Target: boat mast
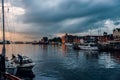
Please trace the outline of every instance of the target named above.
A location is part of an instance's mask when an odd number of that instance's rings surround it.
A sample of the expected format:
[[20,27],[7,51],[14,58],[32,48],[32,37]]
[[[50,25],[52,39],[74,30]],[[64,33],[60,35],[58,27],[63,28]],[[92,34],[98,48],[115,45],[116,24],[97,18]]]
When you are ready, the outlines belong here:
[[2,0],[2,21],[3,33],[3,43],[2,56],[2,72],[5,73],[6,72],[5,63],[6,50],[5,45],[5,21],[4,8],[4,0]]

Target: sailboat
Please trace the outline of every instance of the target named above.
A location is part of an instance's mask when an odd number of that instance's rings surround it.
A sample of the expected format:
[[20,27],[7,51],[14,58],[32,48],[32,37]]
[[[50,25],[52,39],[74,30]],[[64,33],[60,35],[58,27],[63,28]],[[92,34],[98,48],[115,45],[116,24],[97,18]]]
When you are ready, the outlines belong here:
[[0,56],[0,80],[22,80],[11,74],[17,73],[16,72],[17,66],[16,68],[15,64],[8,60],[6,60],[6,46],[5,42],[6,44],[5,37],[5,25],[4,12],[4,0],[2,0],[2,20],[3,34],[3,43],[2,54]]

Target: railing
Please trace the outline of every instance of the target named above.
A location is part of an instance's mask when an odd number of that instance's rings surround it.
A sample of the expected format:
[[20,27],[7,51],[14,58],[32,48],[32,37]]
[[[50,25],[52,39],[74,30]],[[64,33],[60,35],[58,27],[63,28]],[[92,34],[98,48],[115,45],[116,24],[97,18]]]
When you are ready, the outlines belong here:
[[6,72],[5,77],[11,80],[23,80],[15,76],[8,73],[7,74]]
[[15,76],[8,73],[4,73],[0,72],[0,80],[24,80],[22,79],[21,79]]

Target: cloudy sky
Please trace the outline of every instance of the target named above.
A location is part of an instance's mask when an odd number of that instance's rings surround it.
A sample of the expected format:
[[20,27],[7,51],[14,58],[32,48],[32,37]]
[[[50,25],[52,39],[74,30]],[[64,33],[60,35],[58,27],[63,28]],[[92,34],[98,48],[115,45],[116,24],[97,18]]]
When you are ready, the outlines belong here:
[[[69,33],[77,35],[100,34],[102,34],[102,32],[107,31],[108,33],[112,33],[112,30],[115,28],[120,28],[120,1],[118,0],[6,0],[6,4],[5,5],[10,7],[6,7],[6,19],[7,17],[6,24],[11,28],[8,28],[8,33],[9,33],[13,35],[14,32],[17,37],[16,40],[18,39],[29,40],[39,39],[43,36],[53,37],[54,36],[59,36],[65,33]],[[18,37],[19,35],[19,39]]]

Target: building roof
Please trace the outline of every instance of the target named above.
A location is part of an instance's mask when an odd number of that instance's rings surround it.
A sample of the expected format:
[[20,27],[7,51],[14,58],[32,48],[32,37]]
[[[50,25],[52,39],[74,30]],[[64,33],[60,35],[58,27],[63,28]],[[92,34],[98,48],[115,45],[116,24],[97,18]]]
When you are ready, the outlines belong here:
[[120,28],[117,28],[112,31],[116,31],[116,29],[119,33],[120,32]]

